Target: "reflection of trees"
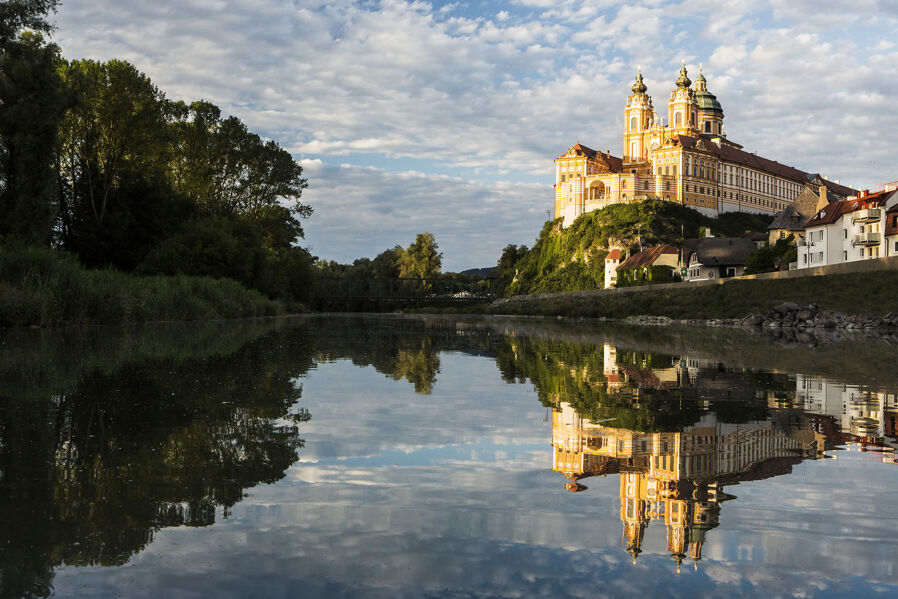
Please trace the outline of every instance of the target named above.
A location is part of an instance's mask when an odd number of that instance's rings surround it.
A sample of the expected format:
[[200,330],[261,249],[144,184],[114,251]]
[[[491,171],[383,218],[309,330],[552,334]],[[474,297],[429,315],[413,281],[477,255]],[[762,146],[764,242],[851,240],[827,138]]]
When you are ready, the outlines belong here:
[[705,411],[714,411],[721,420],[734,423],[762,419],[766,416],[766,397],[758,390],[783,388],[785,376],[757,375],[739,370],[728,370],[718,366],[703,369],[700,377],[692,379],[680,364],[680,358],[645,352],[618,351],[613,363],[606,364],[602,346],[574,341],[559,341],[544,338],[508,337],[505,345],[498,350],[497,362],[504,380],[511,382],[531,380],[541,402],[548,407],[557,407],[562,401],[568,403],[583,417],[593,421],[607,421],[618,427],[642,431],[674,431],[695,423]]
[[439,370],[440,362],[439,357],[433,349],[428,339],[424,338],[421,343],[421,348],[417,351],[413,349],[398,348],[392,367],[392,376],[395,381],[404,378],[414,385],[415,392],[423,394],[430,394],[436,379],[436,375]]
[[89,356],[72,357],[86,367],[77,376],[68,368],[57,392],[49,375],[36,387],[4,364],[3,380],[8,383],[0,393],[0,522],[0,597],[45,596],[51,591],[52,568],[62,563],[77,565],[120,565],[150,542],[157,530],[171,526],[204,526],[215,522],[217,508],[225,513],[242,498],[246,488],[279,480],[296,458],[303,441],[298,435],[298,423],[310,417],[303,409],[291,417],[289,410],[300,398],[301,390],[292,379],[309,369],[312,349],[308,339],[287,331],[264,334],[264,330],[250,326],[242,346],[222,330],[226,345],[205,344],[189,358],[182,353],[190,333],[184,332],[184,343],[173,345],[178,358],[140,357],[136,354],[104,371]]

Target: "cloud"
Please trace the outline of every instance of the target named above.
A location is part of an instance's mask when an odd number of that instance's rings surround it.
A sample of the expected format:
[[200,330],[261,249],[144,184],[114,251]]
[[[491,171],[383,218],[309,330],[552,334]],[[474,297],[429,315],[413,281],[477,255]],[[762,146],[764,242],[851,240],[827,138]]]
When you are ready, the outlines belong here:
[[397,172],[345,164],[337,166],[306,159],[302,164],[311,183],[303,198],[316,209],[306,228],[306,240],[315,256],[347,263],[358,257],[371,257],[396,245],[408,246],[419,232],[433,232],[444,256],[444,269],[455,270],[494,265],[505,245],[515,243],[531,245],[551,205],[551,186],[535,183],[518,183],[503,181],[491,183],[413,171]]

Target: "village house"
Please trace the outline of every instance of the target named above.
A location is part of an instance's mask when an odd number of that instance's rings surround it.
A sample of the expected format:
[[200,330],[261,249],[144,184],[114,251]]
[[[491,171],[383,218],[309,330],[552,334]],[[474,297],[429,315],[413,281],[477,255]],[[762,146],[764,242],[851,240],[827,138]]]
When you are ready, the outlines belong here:
[[[892,187],[875,193],[864,191],[858,197],[829,204],[821,209],[806,223],[804,239],[798,242],[797,268],[808,268],[882,257],[898,254],[898,247],[894,242],[898,237],[898,223],[894,222],[896,214],[892,209],[898,205],[898,190]],[[892,221],[887,220],[892,214]]]
[[755,241],[748,238],[724,238],[706,237],[699,239],[688,239],[684,244],[679,256],[679,265],[683,280],[688,282],[732,277],[743,275],[748,255],[756,249]]
[[768,226],[769,244],[773,245],[778,240],[793,235],[795,242],[804,237],[804,225],[817,213],[828,205],[846,199],[846,198],[835,193],[826,186],[824,180],[817,175],[805,188],[785,209],[777,214],[772,223]]
[[616,286],[617,278],[617,268],[621,259],[621,251],[617,248],[613,248],[607,255],[605,259],[604,288],[607,289]]
[[678,265],[678,250],[670,244],[647,248],[627,258],[617,268],[617,280],[619,286],[664,282],[672,282]]

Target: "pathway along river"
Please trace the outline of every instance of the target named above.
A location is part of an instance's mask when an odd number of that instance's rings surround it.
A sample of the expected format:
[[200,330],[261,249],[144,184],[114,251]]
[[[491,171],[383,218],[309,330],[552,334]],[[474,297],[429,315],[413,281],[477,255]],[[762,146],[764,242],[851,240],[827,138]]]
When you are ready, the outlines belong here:
[[898,589],[898,464],[896,458],[898,352],[889,339],[773,340],[736,329],[636,327],[526,320],[350,316],[147,326],[132,330],[0,331],[0,597],[322,597],[893,596]]

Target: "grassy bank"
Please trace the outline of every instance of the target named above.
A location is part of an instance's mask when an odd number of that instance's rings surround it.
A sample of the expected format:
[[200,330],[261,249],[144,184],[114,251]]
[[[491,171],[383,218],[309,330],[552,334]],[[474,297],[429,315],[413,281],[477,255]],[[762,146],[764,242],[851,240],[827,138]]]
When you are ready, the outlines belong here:
[[110,270],[89,270],[82,267],[70,255],[57,251],[12,245],[0,247],[0,326],[79,324],[111,324],[163,320],[193,320],[277,315],[285,312],[284,303],[274,301],[231,280],[183,276],[136,276]]
[[845,312],[849,314],[867,314],[882,315],[891,311],[898,311],[898,273],[891,271],[834,275],[782,280],[732,280],[720,285],[694,286],[683,284],[663,289],[642,288],[626,293],[601,293],[561,294],[538,297],[518,297],[490,306],[490,313],[496,314],[623,318],[640,315],[665,316],[678,319],[740,318],[753,313],[766,311],[776,304],[787,301],[801,304],[816,303],[821,309]]

